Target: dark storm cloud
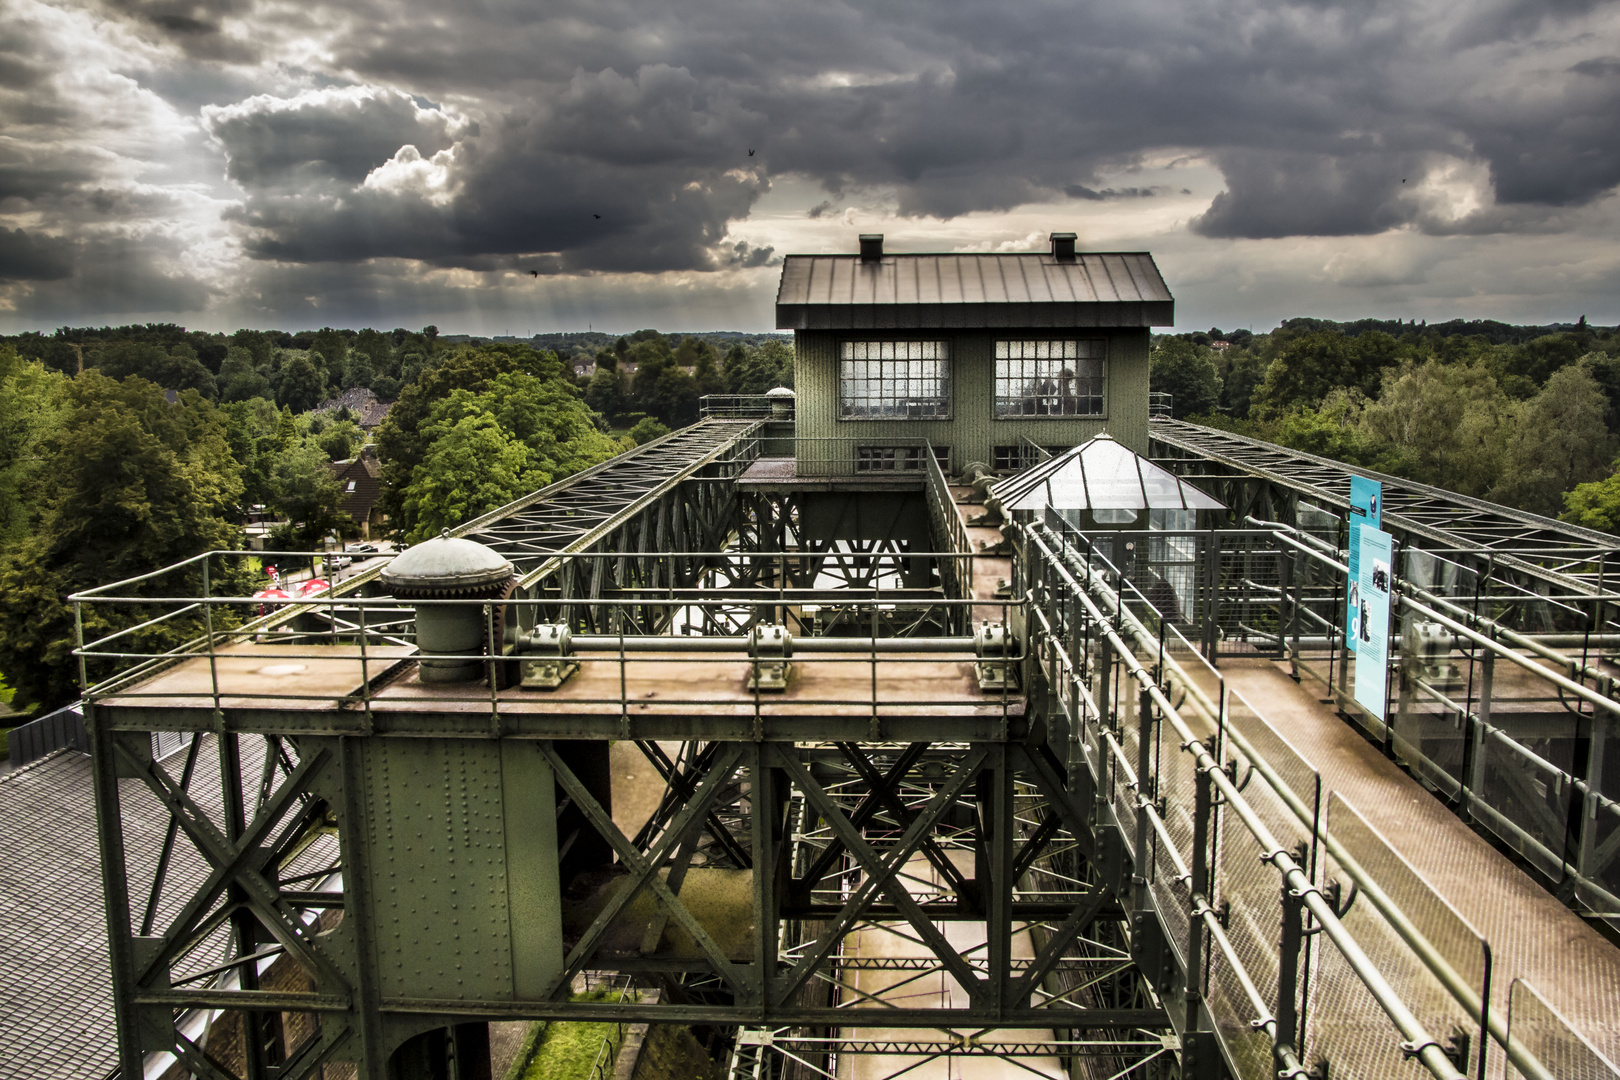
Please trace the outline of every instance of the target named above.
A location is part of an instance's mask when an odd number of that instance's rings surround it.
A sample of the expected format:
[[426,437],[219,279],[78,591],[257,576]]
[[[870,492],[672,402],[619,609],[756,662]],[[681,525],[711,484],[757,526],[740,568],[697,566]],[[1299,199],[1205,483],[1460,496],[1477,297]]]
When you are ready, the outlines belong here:
[[[1620,0],[1144,0],[1131,4],[988,5],[979,0],[896,0],[887,4],[763,5],[754,0],[685,0],[680,5],[604,0],[448,5],[417,0],[354,0],[343,5],[288,5],[259,0],[0,0],[0,123],[13,140],[0,146],[0,226],[84,246],[117,234],[182,283],[188,241],[256,259],[245,279],[309,269],[384,267],[432,276],[433,268],[553,274],[719,270],[768,265],[776,253],[733,234],[780,177],[808,196],[785,216],[829,220],[843,208],[946,218],[1056,201],[1140,203],[1184,189],[1179,179],[1130,177],[1172,158],[1215,165],[1226,185],[1190,227],[1205,237],[1355,236],[1398,229],[1452,235],[1559,230],[1620,184]],[[155,110],[154,99],[178,116],[161,150],[113,144]],[[195,282],[170,289],[177,303],[212,294]],[[106,31],[101,53],[83,56],[80,41]],[[1454,197],[1447,186],[1486,185]]]
[[0,234],[0,281],[14,283],[27,278],[28,291],[11,296],[15,306],[45,323],[82,317],[86,297],[93,297],[96,311],[108,317],[121,314],[201,312],[219,290],[171,267],[175,258],[184,254],[177,243],[154,238],[101,236],[76,241]]
[[[708,269],[737,262],[734,248],[718,251],[730,222],[744,217],[766,184],[735,145],[737,129],[764,122],[723,94],[705,93],[689,72],[656,65],[630,75],[580,73],[537,109],[509,113],[497,124],[469,126],[447,154],[450,123],[434,112],[430,140],[419,137],[425,122],[389,104],[381,120],[353,107],[356,95],[313,94],[296,108],[257,99],[253,109],[209,113],[211,129],[232,157],[232,176],[249,194],[238,219],[254,230],[248,248],[256,257],[286,261],[354,261],[393,257],[475,269],[523,265],[545,271],[646,271]],[[312,199],[284,180],[320,161],[294,148],[312,142],[349,149],[347,180],[366,182],[339,200]],[[290,114],[298,121],[266,138],[271,119]]]
[[71,275],[73,266],[73,243],[53,237],[31,236],[20,229],[8,231],[0,227],[0,281],[57,280]]
[[148,36],[172,45],[193,60],[251,62],[257,57],[257,50],[251,40],[233,37],[224,33],[227,23],[240,9],[251,10],[252,4],[241,4],[228,0],[106,0],[107,9],[131,18],[149,32]]
[[1158,189],[1150,188],[1128,187],[1117,189],[1111,187],[1099,191],[1083,185],[1073,184],[1065,186],[1064,193],[1071,198],[1093,201],[1103,201],[1120,198],[1151,198],[1161,193]]
[[204,124],[225,153],[227,177],[248,189],[303,187],[314,180],[329,178],[354,186],[408,143],[429,156],[452,145],[451,131],[455,123],[441,111],[422,109],[406,94],[382,89],[354,87],[312,92],[289,100],[263,95],[229,106],[203,108]]
[[1419,176],[1418,160],[1383,154],[1337,157],[1319,154],[1232,152],[1215,157],[1228,183],[1228,190],[1216,196],[1207,212],[1191,222],[1192,230],[1207,237],[1271,238],[1295,235],[1353,235],[1379,232],[1412,219],[1416,212],[1412,204],[1400,201],[1404,178]]

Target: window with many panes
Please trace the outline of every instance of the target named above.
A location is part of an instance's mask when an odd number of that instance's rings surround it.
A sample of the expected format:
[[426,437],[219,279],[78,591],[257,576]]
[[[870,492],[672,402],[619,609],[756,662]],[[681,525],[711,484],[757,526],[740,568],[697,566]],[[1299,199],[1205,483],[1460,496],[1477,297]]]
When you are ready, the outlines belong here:
[[1105,413],[1105,343],[1100,340],[1005,340],[996,342],[995,395],[995,415],[999,418],[1039,417],[1098,417]]
[[[899,471],[916,471],[924,468],[928,450],[923,446],[863,446],[857,448],[856,472]],[[933,446],[932,450],[943,471],[950,473],[950,446]]]
[[839,373],[840,417],[844,419],[931,419],[950,416],[948,347],[945,341],[847,341],[842,344]]

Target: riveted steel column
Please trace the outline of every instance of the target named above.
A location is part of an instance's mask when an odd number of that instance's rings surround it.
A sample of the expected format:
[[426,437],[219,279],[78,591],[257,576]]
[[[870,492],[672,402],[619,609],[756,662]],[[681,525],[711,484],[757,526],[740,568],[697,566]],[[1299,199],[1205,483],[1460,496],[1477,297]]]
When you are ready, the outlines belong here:
[[337,739],[341,781],[342,822],[339,831],[340,861],[343,868],[344,928],[351,942],[355,977],[351,1021],[358,1035],[357,1076],[382,1080],[385,1068],[378,980],[371,940],[374,916],[369,891],[371,861],[365,818],[365,798],[362,759],[364,739],[342,735]]
[[1014,846],[1014,783],[1007,744],[997,744],[989,757],[988,801],[981,815],[980,827],[984,830],[989,880],[986,917],[989,1004],[999,1018],[1009,1006],[1009,976],[1011,965]]
[[141,1077],[144,1055],[136,1019],[140,1009],[129,1000],[134,992],[134,966],[129,894],[113,732],[104,727],[97,716],[95,706],[88,701],[82,706],[92,748],[93,788],[97,821],[98,844],[109,939],[109,952],[119,1063],[124,1077]]
[[749,750],[750,788],[750,822],[751,832],[754,935],[754,959],[748,993],[757,1005],[761,1024],[768,1020],[771,1004],[770,991],[776,972],[780,922],[777,883],[779,866],[777,836],[779,813],[774,745],[755,741]]

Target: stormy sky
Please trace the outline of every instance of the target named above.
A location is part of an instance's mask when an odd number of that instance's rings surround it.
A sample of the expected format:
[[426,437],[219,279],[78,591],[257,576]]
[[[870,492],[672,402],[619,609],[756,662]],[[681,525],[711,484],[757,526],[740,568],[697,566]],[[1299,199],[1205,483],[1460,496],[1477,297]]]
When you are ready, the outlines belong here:
[[1051,230],[1074,230],[1089,250],[1152,250],[1176,297],[1181,328],[1268,328],[1287,316],[1620,322],[1620,4],[1572,0],[1464,0],[1027,2],[1005,5],[976,0],[786,3],[755,0],[485,0],[477,3],[353,0],[342,5],[263,0],[0,1],[0,331],[163,319],[197,328],[437,325],[444,331],[494,334],[576,329],[767,329],[783,253],[854,250],[858,232],[885,232],[890,251],[1038,250]]

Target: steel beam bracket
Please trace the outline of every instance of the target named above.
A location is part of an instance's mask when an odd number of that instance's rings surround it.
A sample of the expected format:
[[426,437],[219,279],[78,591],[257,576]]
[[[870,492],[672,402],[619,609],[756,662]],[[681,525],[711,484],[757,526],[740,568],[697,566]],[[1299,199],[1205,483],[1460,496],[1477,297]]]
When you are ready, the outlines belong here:
[[783,624],[758,624],[750,631],[748,642],[749,655],[752,659],[751,671],[747,684],[748,690],[767,691],[785,691],[791,674],[792,636]]
[[975,655],[979,658],[975,666],[980,689],[987,692],[1000,692],[1015,688],[1016,682],[1011,663],[1004,658],[1017,653],[1017,643],[1006,624],[985,621],[974,630]]
[[577,660],[572,659],[573,654],[571,630],[565,623],[536,624],[531,632],[519,640],[521,686],[526,689],[557,689],[571,676],[578,671],[580,666]]

